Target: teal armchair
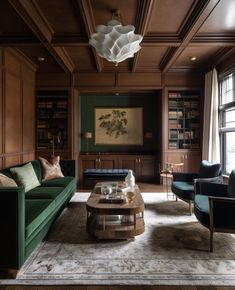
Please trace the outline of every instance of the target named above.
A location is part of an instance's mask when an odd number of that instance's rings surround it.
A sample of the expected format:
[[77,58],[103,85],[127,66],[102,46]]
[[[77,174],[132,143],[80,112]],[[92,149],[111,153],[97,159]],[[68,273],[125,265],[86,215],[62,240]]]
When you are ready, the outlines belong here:
[[223,184],[205,183],[200,183],[200,193],[195,195],[194,204],[194,212],[196,217],[201,224],[209,229],[210,233],[210,251],[213,252],[213,236],[214,232],[235,233],[235,170],[233,170],[230,175],[228,185]]
[[178,198],[188,203],[189,205],[189,213],[192,214],[192,204],[194,200],[195,194],[196,191],[199,190],[199,187],[202,182],[216,182],[221,183],[222,178],[221,165],[222,164],[214,164],[209,162],[205,160],[202,160],[200,168],[199,173],[184,173],[180,172],[172,173],[173,177],[173,180],[171,188],[173,193],[177,196],[175,197]]

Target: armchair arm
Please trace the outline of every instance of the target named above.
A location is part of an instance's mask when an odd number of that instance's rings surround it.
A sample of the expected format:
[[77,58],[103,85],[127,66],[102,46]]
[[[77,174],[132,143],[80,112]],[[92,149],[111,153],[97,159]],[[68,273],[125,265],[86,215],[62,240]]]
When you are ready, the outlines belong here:
[[193,180],[194,179],[198,177],[198,174],[196,173],[186,173],[178,172],[174,172],[172,173],[173,177],[173,181],[187,181],[192,182]]
[[205,178],[195,178],[194,181],[194,188],[195,194],[200,193],[202,192],[201,187],[203,183],[214,183],[219,184],[217,183],[222,183],[222,176],[215,176],[217,177]]
[[200,182],[199,192],[198,190],[197,193],[204,195],[222,197],[228,197],[227,189],[227,185],[225,184],[209,182]]
[[209,196],[209,206],[210,222],[210,226],[211,230],[218,229],[222,231],[230,230],[234,230],[235,228],[235,198],[231,198],[227,197],[228,198],[222,197],[213,197]]

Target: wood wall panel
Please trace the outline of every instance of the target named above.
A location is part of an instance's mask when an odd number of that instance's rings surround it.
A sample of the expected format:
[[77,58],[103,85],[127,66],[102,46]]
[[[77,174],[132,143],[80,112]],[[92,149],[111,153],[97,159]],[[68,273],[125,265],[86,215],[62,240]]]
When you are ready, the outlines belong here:
[[70,75],[66,74],[54,73],[46,73],[42,74],[38,73],[36,75],[36,83],[38,88],[39,86],[41,90],[44,86],[47,89],[51,87],[54,88],[69,87],[71,84],[71,79]]
[[14,156],[6,156],[5,158],[5,162],[4,167],[9,167],[17,165],[21,163],[21,155],[16,155]]
[[12,72],[17,75],[20,75],[21,71],[20,61],[17,59],[15,57],[10,51],[5,50],[4,53],[4,66],[6,70]]
[[4,100],[5,104],[5,153],[11,153],[20,152],[21,150],[22,139],[21,132],[22,125],[21,122],[21,81],[15,76],[7,72],[5,74],[5,96]]
[[29,153],[27,154],[23,154],[22,160],[24,164],[25,163],[27,162],[35,159],[35,154],[33,153]]
[[27,82],[24,82],[23,85],[23,136],[23,151],[34,151],[35,143],[35,139],[34,134],[32,135],[28,133],[30,132],[35,132],[35,99],[31,97],[35,95],[34,85],[31,84]]
[[168,73],[164,75],[163,84],[163,86],[189,86],[202,87],[204,79],[204,74],[195,74],[183,73],[171,72],[173,73]]
[[28,161],[34,159],[35,153],[34,137],[35,133],[34,125],[35,119],[35,110],[34,106],[35,94],[35,67],[33,67],[31,63],[15,50],[13,49],[4,48],[0,50],[0,132],[0,168],[17,165],[23,161],[27,162]]
[[139,86],[142,87],[160,87],[161,85],[161,73],[134,73],[136,74],[130,73],[122,73],[118,74],[118,85],[123,86],[133,86],[138,88]]
[[98,87],[103,86],[114,86],[115,84],[115,74],[113,73],[99,73],[101,74],[93,73],[83,73],[79,74],[75,74],[74,77],[75,86],[81,87],[84,86],[94,86]]

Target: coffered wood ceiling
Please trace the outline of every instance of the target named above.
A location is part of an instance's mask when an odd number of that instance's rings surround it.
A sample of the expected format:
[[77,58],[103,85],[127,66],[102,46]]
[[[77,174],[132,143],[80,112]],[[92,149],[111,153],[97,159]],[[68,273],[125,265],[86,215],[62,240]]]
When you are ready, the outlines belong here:
[[[0,42],[2,46],[16,47],[36,64],[39,72],[79,72],[83,73],[106,72],[155,72],[182,71],[205,71],[218,62],[220,58],[234,49],[235,41],[235,0],[95,0],[0,0]],[[143,35],[142,48],[132,59],[125,60],[116,67],[111,63],[99,57],[96,52],[89,44],[89,38],[91,33],[95,32],[95,25],[105,24],[110,20],[114,9],[119,9],[121,13],[121,18],[123,25],[132,24],[137,28],[135,32]],[[39,62],[37,57],[45,57],[45,62]],[[193,55],[198,58],[193,63],[190,59]]]

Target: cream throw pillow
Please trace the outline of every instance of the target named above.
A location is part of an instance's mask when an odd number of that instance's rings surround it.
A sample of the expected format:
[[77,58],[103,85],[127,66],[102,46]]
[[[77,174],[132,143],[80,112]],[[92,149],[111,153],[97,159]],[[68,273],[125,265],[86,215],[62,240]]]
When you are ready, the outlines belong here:
[[24,187],[25,191],[26,192],[40,185],[39,181],[33,167],[31,163],[28,163],[20,167],[16,167],[10,168],[10,170],[18,186],[20,186]]
[[3,187],[17,187],[17,185],[15,181],[14,180],[14,179],[8,177],[1,173],[0,174],[0,186]]
[[64,176],[61,170],[60,163],[60,156],[56,156],[52,158],[51,163],[44,158],[40,157],[39,158],[40,161],[42,165],[43,169],[43,181],[52,179],[56,178],[60,178],[64,177]]

